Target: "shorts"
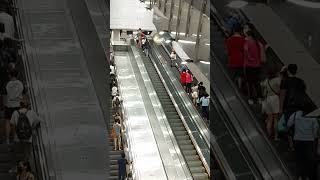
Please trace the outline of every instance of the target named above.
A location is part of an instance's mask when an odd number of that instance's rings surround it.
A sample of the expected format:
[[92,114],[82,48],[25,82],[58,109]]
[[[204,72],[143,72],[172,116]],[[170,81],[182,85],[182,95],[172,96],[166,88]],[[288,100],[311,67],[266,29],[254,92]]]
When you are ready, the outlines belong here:
[[280,109],[279,108],[279,97],[276,95],[272,95],[274,96],[268,96],[264,101],[262,104],[262,111],[267,114],[278,114]]
[[16,111],[20,109],[20,107],[12,107],[8,108],[10,107],[5,107],[5,119],[11,119],[11,117],[15,110]]

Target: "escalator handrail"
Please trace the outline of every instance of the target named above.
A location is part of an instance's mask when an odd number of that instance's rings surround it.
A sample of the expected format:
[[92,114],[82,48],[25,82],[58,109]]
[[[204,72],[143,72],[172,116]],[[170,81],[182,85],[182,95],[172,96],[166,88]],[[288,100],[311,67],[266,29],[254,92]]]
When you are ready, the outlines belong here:
[[[252,122],[254,126],[265,141],[268,146],[272,152],[272,153],[276,158],[281,165],[283,170],[289,178],[289,179],[293,179],[292,178],[290,174],[287,170],[287,168],[285,164],[284,164],[282,160],[279,156],[277,152],[272,145],[266,136],[264,132],[258,123],[256,118],[253,114],[250,109],[241,96],[238,90],[232,82],[232,81],[227,75],[227,71],[226,73],[221,63],[217,60],[216,63],[225,75],[226,79],[227,77],[228,82],[232,88],[235,93],[237,98],[241,103],[241,104],[249,115],[252,120],[253,118],[253,120],[249,122]],[[211,85],[213,89],[213,87],[215,86]]]
[[178,114],[183,123],[183,124],[187,131],[189,136],[193,143],[197,152],[198,152],[200,158],[203,163],[205,168],[209,175],[210,177],[210,168],[202,152],[198,146],[196,146],[197,142],[193,135],[191,130],[190,129],[188,125],[179,108],[178,107],[176,100],[174,99],[172,94],[169,89],[163,77],[160,72],[160,71],[154,61],[153,58],[150,58],[161,80],[170,98],[173,103]]
[[[48,159],[47,153],[45,149],[43,138],[44,133],[43,133],[42,129],[47,127],[46,121],[42,121],[41,124],[36,125],[34,128],[32,135],[32,140],[33,138],[32,145],[32,149],[34,157],[34,161],[36,169],[36,175],[38,179],[47,180],[51,179],[54,175],[53,174],[52,169],[50,170],[47,157]],[[30,74],[29,59],[26,48],[25,43],[21,43],[21,55],[23,62],[23,63],[25,70],[25,75],[29,94],[29,98],[32,109],[36,112],[38,112],[37,103],[35,99],[35,95],[34,90],[32,84],[32,79]],[[17,0],[12,1],[12,2],[16,8],[16,20],[15,25],[17,28],[18,35],[20,38],[23,37],[21,16],[18,6],[17,7],[18,3]]]
[[[199,113],[195,108],[194,105],[191,111],[191,108],[186,108],[194,119],[197,117],[199,117],[194,121],[202,136],[205,140],[208,146],[212,145],[213,146],[212,150],[214,151],[215,155],[216,158],[220,166],[225,177],[226,177],[230,180],[234,180],[236,179],[235,175],[231,169],[230,166],[225,158],[223,153],[220,147],[217,142],[215,137],[204,122]],[[176,90],[180,87],[179,89],[183,89],[180,83],[179,84],[176,78],[172,78],[170,77],[174,77],[169,75],[167,70],[164,68],[170,78],[171,82],[173,83]],[[181,101],[182,99],[183,104],[190,103],[192,104],[190,98],[185,96],[183,99],[182,94],[179,94]],[[204,133],[204,132],[200,130],[202,129],[205,128],[207,133]],[[169,53],[165,47],[163,47],[166,52]],[[191,114],[193,114],[196,113],[195,117]],[[162,46],[165,46],[162,44],[161,42]]]
[[[257,120],[255,116],[252,112],[251,110],[240,94],[239,90],[237,89],[230,78],[225,71],[223,66],[220,62],[219,60],[215,61],[215,62],[220,68],[225,75],[228,80],[229,83],[235,92],[238,99],[245,108],[247,112],[253,121],[251,121],[254,125],[269,147],[276,158],[280,163],[283,168],[284,171],[289,178],[292,179],[291,175],[290,174],[287,169],[288,169],[286,165],[283,161],[279,156],[277,152],[271,143],[266,136],[260,125],[257,122]],[[217,59],[219,59],[213,55],[215,54],[213,54],[211,55]],[[216,19],[215,19],[215,20],[219,21]]]

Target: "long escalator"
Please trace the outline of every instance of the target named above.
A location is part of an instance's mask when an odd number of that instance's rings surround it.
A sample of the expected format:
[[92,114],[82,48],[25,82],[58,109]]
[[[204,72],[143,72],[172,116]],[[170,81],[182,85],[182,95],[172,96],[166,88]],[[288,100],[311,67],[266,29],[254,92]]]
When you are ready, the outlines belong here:
[[[260,127],[257,120],[259,112],[254,114],[251,112],[258,112],[258,107],[248,107],[244,101],[242,96],[234,86],[226,68],[227,62],[227,57],[225,49],[225,41],[226,35],[223,31],[223,22],[217,13],[211,17],[211,26],[213,27],[211,31],[213,37],[211,44],[213,44],[213,51],[210,55],[214,58],[213,61],[214,65],[211,70],[215,73],[212,80],[215,84],[215,86],[211,87],[217,96],[216,101],[223,104],[222,110],[227,111],[227,118],[231,119],[231,122],[235,125],[234,123],[238,124],[242,127],[237,129],[237,133],[241,132],[247,138],[240,140],[245,143],[245,147],[250,150],[250,154],[254,159],[254,163],[258,165],[259,171],[264,175],[264,179],[268,178],[279,179],[291,179],[291,176],[286,166],[280,158],[271,144],[265,136],[263,131]],[[270,68],[274,68],[278,67],[278,59],[272,51],[268,50],[266,54],[268,62],[264,67]],[[249,137],[253,134],[257,135]]]
[[[245,147],[241,142],[241,138],[236,134],[232,124],[229,121],[225,111],[219,103],[214,93],[211,96],[212,102],[210,106],[212,112],[214,112],[210,114],[210,127],[211,133],[215,136],[214,141],[211,137],[211,150],[213,151],[214,145],[216,142],[225,155],[224,156],[230,167],[232,172],[234,173],[235,178],[241,180],[245,180],[262,179],[255,165]],[[162,46],[153,43],[152,48],[160,53],[165,59],[170,60],[169,54],[166,51]],[[213,161],[212,166],[216,166],[219,161],[222,157],[218,157],[217,153],[211,151],[212,158],[216,161]],[[178,79],[179,73],[175,72]],[[173,71],[177,71],[176,69],[172,69]],[[223,164],[218,168],[222,168]]]
[[146,68],[155,90],[157,94],[166,116],[176,138],[177,142],[186,161],[190,171],[192,175],[194,180],[206,180],[210,178],[203,164],[187,131],[172,101],[155,68],[150,59],[148,58],[140,51],[141,57],[143,57],[143,61]]

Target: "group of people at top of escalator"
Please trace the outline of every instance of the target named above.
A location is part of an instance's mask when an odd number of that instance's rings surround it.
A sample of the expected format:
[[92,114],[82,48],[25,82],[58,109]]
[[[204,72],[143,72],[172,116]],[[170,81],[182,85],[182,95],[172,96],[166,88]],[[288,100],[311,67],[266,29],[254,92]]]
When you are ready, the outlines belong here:
[[[247,97],[249,105],[261,106],[261,112],[266,116],[265,125],[267,134],[276,141],[280,141],[282,139],[286,139],[289,151],[295,153],[295,159],[298,167],[297,176],[303,179],[309,178],[310,180],[316,179],[316,172],[317,162],[315,158],[319,150],[318,146],[319,128],[319,120],[305,115],[313,111],[317,108],[308,96],[306,92],[306,86],[304,81],[298,77],[298,66],[295,64],[290,64],[281,68],[281,70],[274,67],[271,68],[266,66],[267,60],[265,53],[268,45],[262,43],[257,37],[252,24],[248,23],[242,25],[234,19],[230,20],[228,29],[231,35],[226,39],[226,46],[228,57],[228,67],[233,77],[235,84],[243,95]],[[263,79],[263,75],[267,75]]]
[[139,29],[136,36],[135,37],[136,43],[138,48],[142,48],[143,52],[143,54],[144,52],[146,56],[149,56],[150,47],[150,43],[148,39],[146,34],[143,32],[142,31],[140,27]]
[[[31,180],[35,179],[33,172],[32,174],[30,163],[33,147],[32,148],[33,135],[32,135],[35,128],[40,122],[40,118],[34,111],[29,108],[28,97],[26,89],[22,81],[24,78],[23,63],[18,52],[20,48],[20,42],[17,38],[16,34],[16,30],[14,22],[14,14],[15,8],[11,1],[1,1],[0,4],[0,113],[1,111],[0,120],[1,123],[0,128],[2,144],[1,148],[6,148],[1,150],[1,157],[12,157],[10,161],[5,160],[0,162],[2,169],[1,168],[2,173],[7,172],[11,176],[15,174],[17,179]],[[4,169],[10,164],[14,164],[18,162],[14,167],[7,167],[10,169]],[[10,177],[5,175],[1,177]]]

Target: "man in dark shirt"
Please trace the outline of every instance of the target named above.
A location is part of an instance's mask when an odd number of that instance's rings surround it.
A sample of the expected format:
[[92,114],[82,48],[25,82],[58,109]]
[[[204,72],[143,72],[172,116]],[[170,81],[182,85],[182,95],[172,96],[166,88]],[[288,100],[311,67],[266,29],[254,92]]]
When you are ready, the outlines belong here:
[[[286,122],[287,122],[291,115],[302,107],[301,104],[300,100],[298,98],[304,95],[306,90],[306,86],[303,80],[297,77],[296,78],[297,70],[298,68],[296,64],[289,64],[287,69],[288,73],[288,77],[285,77],[282,81],[280,87],[280,116],[282,113],[284,117]],[[289,150],[292,151],[294,150],[293,141],[292,136],[293,138],[293,133],[294,133],[292,129],[289,129],[288,136],[287,136],[289,144]]]
[[125,157],[125,154],[123,153],[121,153],[121,157],[118,161],[119,176],[119,180],[125,180],[126,176],[127,176],[127,172],[126,165],[129,164],[129,163]]
[[297,97],[305,95],[306,87],[305,82],[301,79],[297,77],[296,76],[298,68],[296,64],[289,64],[288,67],[288,77],[282,80],[280,88],[281,89],[280,94],[280,113],[284,113],[286,121],[290,116],[291,114],[297,111],[300,106],[301,108],[301,104],[297,104],[299,103]]

